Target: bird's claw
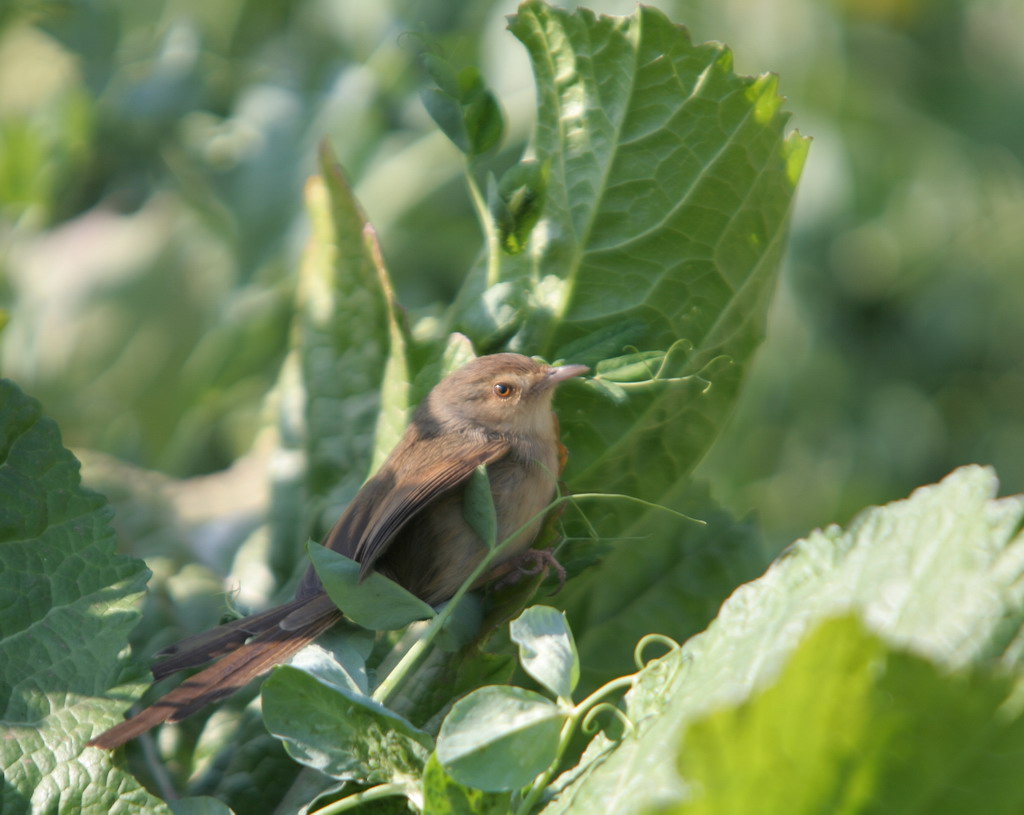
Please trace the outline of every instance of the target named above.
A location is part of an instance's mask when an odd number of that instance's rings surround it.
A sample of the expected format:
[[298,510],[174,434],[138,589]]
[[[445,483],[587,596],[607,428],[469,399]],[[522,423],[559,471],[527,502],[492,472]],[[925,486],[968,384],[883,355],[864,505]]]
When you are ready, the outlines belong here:
[[559,582],[558,587],[548,596],[553,596],[561,591],[565,584],[567,576],[566,570],[554,555],[553,548],[545,549],[530,549],[523,553],[509,564],[511,568],[499,582],[499,586],[514,584],[524,577],[540,574],[550,569],[557,574]]

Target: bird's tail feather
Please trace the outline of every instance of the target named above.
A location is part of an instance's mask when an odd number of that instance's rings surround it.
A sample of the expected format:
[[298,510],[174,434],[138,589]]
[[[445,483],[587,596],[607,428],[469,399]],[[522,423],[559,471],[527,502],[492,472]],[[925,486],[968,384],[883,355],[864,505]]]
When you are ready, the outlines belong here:
[[331,605],[307,620],[302,627],[285,629],[275,623],[272,628],[265,626],[263,632],[216,663],[188,679],[179,686],[136,715],[104,732],[89,742],[88,745],[112,750],[165,721],[179,721],[211,703],[234,693],[275,665],[286,661],[341,619],[341,612]]
[[238,648],[251,638],[275,626],[283,619],[308,601],[294,600],[258,614],[248,616],[181,640],[157,653],[155,657],[162,658],[151,666],[154,679],[159,680],[169,675],[188,668],[197,667]]

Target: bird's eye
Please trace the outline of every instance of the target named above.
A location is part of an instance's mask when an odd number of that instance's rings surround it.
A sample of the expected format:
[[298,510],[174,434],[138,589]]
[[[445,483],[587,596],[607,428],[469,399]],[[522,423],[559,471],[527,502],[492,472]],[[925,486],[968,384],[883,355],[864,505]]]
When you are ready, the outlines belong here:
[[493,387],[493,391],[495,395],[502,399],[506,399],[510,397],[514,391],[514,387],[508,383],[498,382]]

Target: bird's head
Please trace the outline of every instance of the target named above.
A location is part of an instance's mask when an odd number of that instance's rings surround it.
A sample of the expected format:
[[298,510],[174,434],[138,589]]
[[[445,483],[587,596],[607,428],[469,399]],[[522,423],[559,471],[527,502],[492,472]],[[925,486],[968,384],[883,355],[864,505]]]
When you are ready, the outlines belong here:
[[449,375],[434,388],[428,398],[430,412],[437,418],[467,421],[495,432],[521,434],[547,431],[551,425],[551,404],[555,389],[562,382],[585,373],[590,369],[582,365],[550,366],[519,354],[502,353],[477,358]]

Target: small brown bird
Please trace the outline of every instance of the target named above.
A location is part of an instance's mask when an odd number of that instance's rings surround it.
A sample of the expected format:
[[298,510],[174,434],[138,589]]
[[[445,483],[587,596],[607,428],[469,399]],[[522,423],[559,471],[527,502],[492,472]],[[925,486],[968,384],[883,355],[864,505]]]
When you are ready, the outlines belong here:
[[[485,555],[484,544],[463,517],[463,491],[476,467],[486,464],[497,518],[497,540],[502,541],[529,523],[503,551],[503,562],[480,582],[507,571],[512,560],[526,553],[539,532],[540,519],[532,521],[554,497],[559,466],[558,424],[550,405],[557,384],[588,371],[581,365],[548,366],[521,355],[505,353],[478,358],[446,377],[428,395],[416,411],[404,436],[379,470],[361,489],[327,536],[323,544],[361,563],[361,576],[376,569],[433,606],[452,597]],[[152,666],[155,680],[226,654],[223,659],[192,677],[140,713],[94,738],[89,745],[112,749],[165,721],[179,721],[210,703],[230,695],[302,649],[343,617],[328,597],[315,571],[309,568],[293,601],[184,640],[160,653],[166,658]]]

